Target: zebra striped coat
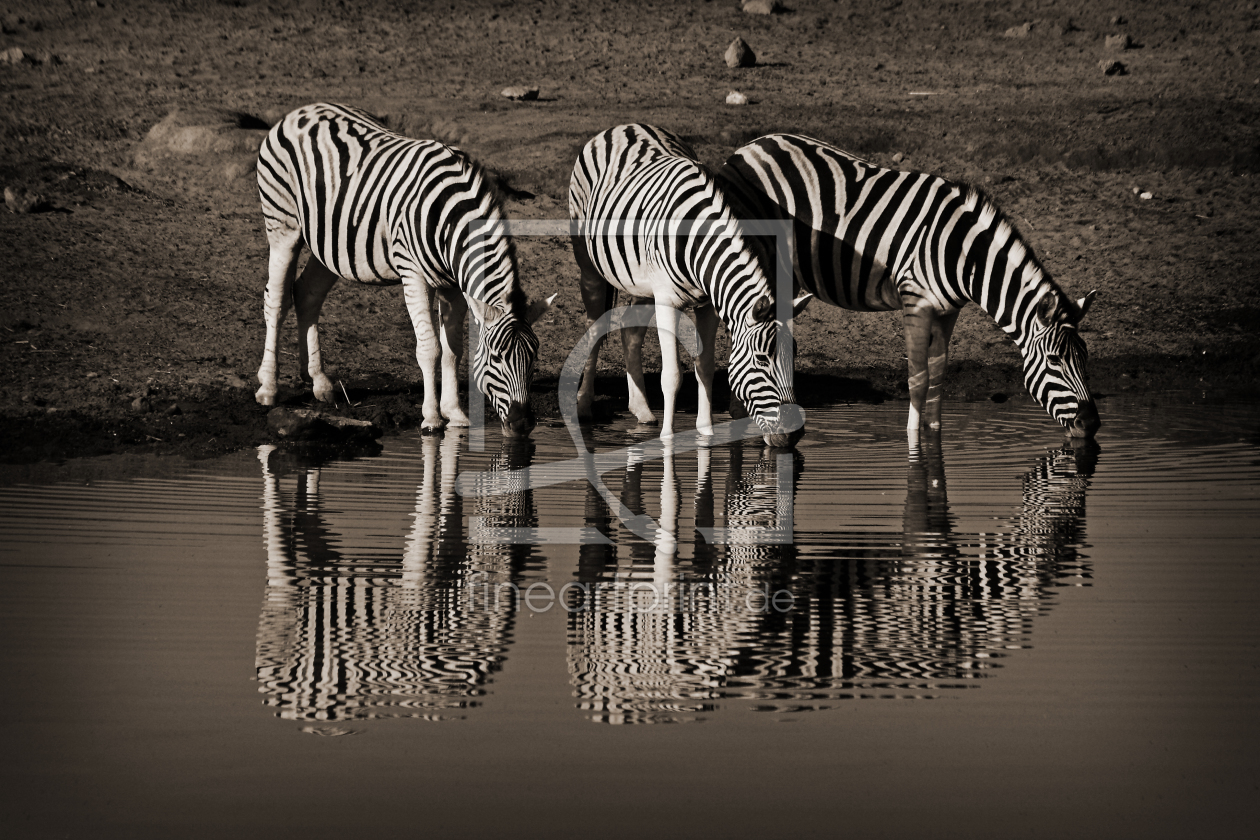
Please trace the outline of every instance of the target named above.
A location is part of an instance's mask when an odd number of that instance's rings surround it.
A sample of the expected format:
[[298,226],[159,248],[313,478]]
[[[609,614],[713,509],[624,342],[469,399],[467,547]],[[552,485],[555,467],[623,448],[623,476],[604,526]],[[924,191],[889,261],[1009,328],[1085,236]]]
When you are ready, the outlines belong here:
[[[469,306],[484,330],[472,364],[478,385],[489,397],[508,436],[527,436],[534,426],[528,391],[539,344],[530,326],[551,303],[529,305],[519,283],[513,242],[505,235],[499,198],[479,166],[461,151],[430,140],[414,140],[395,134],[363,111],[339,105],[312,104],[293,111],[272,128],[261,147],[258,160],[258,182],[270,251],[265,307],[267,333],[256,401],[267,406],[275,402],[278,331],[291,304],[296,310],[301,341],[301,370],[319,400],[333,400],[333,385],[322,370],[317,323],[325,297],[338,278],[380,285],[401,284],[417,339],[416,355],[425,383],[423,431],[470,424],[458,401],[457,367],[463,348],[463,322]],[[442,394],[437,398],[437,329],[431,305],[436,294],[441,335]],[[295,279],[298,256],[304,243],[313,254],[301,276]]]
[[982,307],[1021,350],[1028,390],[1073,437],[1092,437],[1100,423],[1086,380],[1087,351],[1076,329],[1095,293],[1073,303],[1055,284],[1021,236],[989,199],[974,188],[931,175],[883,169],[808,137],[777,134],[763,137],[735,151],[718,175],[759,217],[794,219],[795,249],[793,260],[798,284],[831,305],[861,311],[904,311],[911,405],[907,427],[916,433],[921,423],[940,427],[940,392],[947,365],[949,340],[960,309],[971,301]]
[[[574,167],[569,194],[575,256],[580,267],[582,292],[590,324],[611,308],[617,291],[654,301],[662,355],[662,387],[665,405],[662,439],[673,435],[675,396],[680,383],[677,343],[679,309],[694,306],[701,347],[695,363],[699,394],[697,429],[711,435],[711,399],[717,319],[721,320],[731,336],[730,375],[732,390],[748,407],[768,442],[778,446],[792,445],[803,433],[803,416],[793,402],[790,333],[776,315],[774,292],[760,254],[745,237],[721,188],[681,137],[648,125],[622,125],[602,132],[585,145]],[[654,421],[644,394],[641,351],[646,319],[623,328],[631,409],[642,423]],[[601,342],[594,344],[578,394],[579,416],[590,417],[596,363]]]

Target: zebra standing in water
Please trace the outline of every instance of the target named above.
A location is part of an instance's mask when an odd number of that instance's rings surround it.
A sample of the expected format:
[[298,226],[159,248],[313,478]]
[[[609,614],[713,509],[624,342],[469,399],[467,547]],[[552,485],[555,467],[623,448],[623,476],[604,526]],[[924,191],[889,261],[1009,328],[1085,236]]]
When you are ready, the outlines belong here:
[[941,388],[947,365],[949,341],[960,310],[969,301],[980,305],[1014,341],[1023,355],[1025,381],[1031,395],[1075,437],[1091,437],[1101,424],[1086,382],[1087,351],[1076,329],[1096,293],[1074,302],[1055,284],[1021,236],[989,199],[976,189],[927,174],[886,170],[807,137],[777,134],[763,137],[735,151],[718,175],[762,217],[795,219],[795,268],[798,284],[831,305],[859,311],[904,311],[911,405],[907,428],[916,433],[921,423],[939,429]]
[[[673,436],[675,400],[680,378],[675,326],[679,309],[693,306],[702,349],[695,362],[699,393],[697,428],[702,434],[712,434],[711,402],[716,326],[720,317],[732,339],[729,367],[732,391],[746,404],[770,445],[791,446],[803,435],[801,411],[794,404],[790,345],[777,353],[781,324],[776,318],[772,285],[763,268],[763,257],[744,236],[721,189],[687,144],[673,133],[647,125],[622,125],[603,132],[587,143],[574,166],[569,197],[575,256],[581,270],[581,291],[590,324],[613,306],[616,291],[654,300],[662,355],[662,384],[665,406],[661,438]],[[642,423],[654,421],[644,393],[641,351],[646,326],[623,328],[631,409]],[[595,344],[586,365],[577,400],[580,417],[590,417],[596,366],[601,342]],[[795,316],[811,297],[794,302]]]
[[[270,406],[276,395],[278,333],[290,305],[297,309],[302,374],[319,400],[332,400],[332,384],[322,369],[317,323],[324,300],[339,277],[377,285],[403,284],[405,300],[417,339],[416,355],[424,379],[423,432],[432,433],[447,424],[466,427],[470,422],[459,406],[457,368],[463,349],[463,323],[469,306],[484,330],[472,364],[479,387],[487,394],[502,422],[504,436],[527,437],[534,426],[528,392],[539,345],[531,327],[552,302],[529,304],[519,283],[514,245],[503,231],[501,203],[480,167],[462,152],[434,141],[409,139],[392,132],[363,111],[339,105],[313,104],[295,110],[274,126],[261,146],[258,161],[258,182],[270,251],[265,307],[267,334],[256,400]],[[436,292],[441,333],[441,401],[437,396],[437,339],[431,302]],[[300,277],[295,278],[298,258],[304,242],[313,253]]]

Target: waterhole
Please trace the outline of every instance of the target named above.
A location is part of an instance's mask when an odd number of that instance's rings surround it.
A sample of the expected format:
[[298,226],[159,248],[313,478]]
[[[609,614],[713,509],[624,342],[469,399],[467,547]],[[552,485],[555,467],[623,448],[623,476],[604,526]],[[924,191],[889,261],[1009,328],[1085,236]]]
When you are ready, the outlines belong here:
[[0,611],[9,809],[37,834],[91,830],[94,835],[356,834],[366,829],[458,833],[781,836],[785,833],[970,836],[1079,832],[1111,836],[1176,836],[1211,823],[1229,832],[1255,815],[1260,551],[1260,412],[1254,404],[1112,399],[1102,402],[1104,426],[1096,444],[1069,443],[1040,409],[1027,403],[951,406],[941,435],[906,441],[903,404],[815,409],[797,451],[770,450],[754,439],[666,447],[625,420],[586,431],[593,455],[580,458],[565,428],[540,427],[529,445],[477,447],[466,431],[391,439],[377,456],[325,463],[269,447],[148,477],[0,486]]

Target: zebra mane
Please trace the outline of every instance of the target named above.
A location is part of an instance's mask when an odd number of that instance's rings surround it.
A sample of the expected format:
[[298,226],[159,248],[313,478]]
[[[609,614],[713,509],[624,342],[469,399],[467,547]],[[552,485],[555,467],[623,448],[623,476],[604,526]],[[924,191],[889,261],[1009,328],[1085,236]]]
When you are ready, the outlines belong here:
[[503,242],[515,281],[512,285],[506,297],[510,313],[515,319],[523,321],[527,315],[527,297],[521,285],[518,260],[514,240],[506,231],[506,222],[504,208],[506,195],[502,181],[497,172],[485,166],[462,149],[442,144],[452,156],[457,157],[470,172],[472,183],[490,194],[491,212],[503,225],[502,232]]
[[[996,204],[988,194],[974,184],[960,183],[960,187],[963,191],[963,202],[968,212],[977,214],[979,225],[994,232],[994,234],[1005,233],[1010,243],[1008,247],[1008,261],[1017,264],[1030,264],[1034,270],[1031,280],[1031,286],[1035,288],[1041,285],[1048,285],[1062,297],[1064,293],[1042,264],[1038,256],[1026,240],[1023,234],[1010,218]],[[992,238],[998,238],[995,234]]]

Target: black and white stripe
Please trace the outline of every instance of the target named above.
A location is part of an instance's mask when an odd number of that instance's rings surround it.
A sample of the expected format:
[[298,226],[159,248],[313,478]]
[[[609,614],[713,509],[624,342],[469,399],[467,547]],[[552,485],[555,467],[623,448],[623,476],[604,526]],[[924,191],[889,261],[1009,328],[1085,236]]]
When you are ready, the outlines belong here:
[[795,220],[795,275],[799,285],[832,305],[860,311],[902,310],[905,315],[911,402],[909,428],[940,425],[940,387],[946,370],[949,339],[960,309],[971,301],[981,306],[1014,341],[1022,354],[1028,391],[1074,436],[1092,436],[1100,422],[1086,382],[1087,352],[1076,329],[1094,294],[1073,303],[1049,276],[1023,238],[988,198],[974,188],[927,174],[883,169],[811,138],[780,134],[765,136],[735,151],[718,175],[758,216]]
[[[258,182],[270,249],[269,277],[265,302],[267,335],[256,400],[269,406],[275,399],[278,331],[290,305],[297,309],[303,373],[321,401],[333,398],[333,385],[321,368],[317,323],[324,298],[338,278],[385,286],[401,283],[417,339],[417,357],[425,382],[424,429],[470,424],[458,402],[457,367],[463,348],[463,320],[470,306],[483,329],[473,363],[476,380],[502,420],[505,435],[527,436],[533,426],[528,391],[539,344],[530,326],[551,303],[529,305],[519,283],[514,245],[505,233],[499,198],[480,167],[461,151],[431,140],[413,140],[394,133],[365,112],[343,106],[313,103],[289,114],[270,131],[258,154]],[[304,243],[314,256],[296,280],[297,259]],[[438,325],[441,331],[442,394],[437,398]],[[437,324],[431,309],[434,295],[439,303]]]
[[[583,298],[592,324],[610,308],[617,291],[654,301],[662,348],[665,415],[661,437],[672,436],[675,393],[680,382],[674,327],[678,309],[694,307],[702,351],[695,361],[700,393],[697,429],[711,431],[711,390],[713,371],[713,340],[719,318],[732,338],[729,367],[732,390],[744,401],[770,443],[789,446],[803,434],[801,413],[793,404],[790,334],[776,315],[774,291],[763,256],[745,235],[721,188],[680,136],[647,125],[623,125],[602,132],[585,145],[576,163],[570,184],[570,214],[574,224],[573,248],[582,273]],[[640,348],[646,324],[624,329],[632,410],[644,422],[653,420],[643,393]],[[589,417],[598,344],[589,358],[578,401],[579,413]]]

